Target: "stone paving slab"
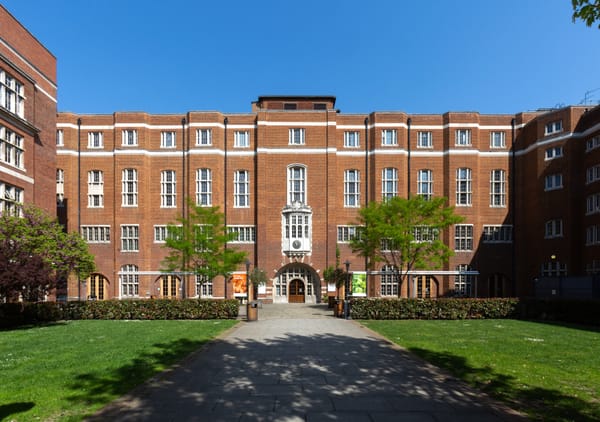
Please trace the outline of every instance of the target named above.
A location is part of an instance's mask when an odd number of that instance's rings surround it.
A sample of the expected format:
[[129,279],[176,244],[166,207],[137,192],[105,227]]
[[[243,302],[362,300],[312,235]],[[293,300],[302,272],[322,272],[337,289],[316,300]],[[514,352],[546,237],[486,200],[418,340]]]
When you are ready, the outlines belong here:
[[415,357],[353,321],[334,318],[326,305],[290,305],[264,305],[259,310],[258,321],[242,322],[225,336],[216,340],[175,368],[162,374],[101,410],[90,421],[366,421],[518,421],[526,418]]

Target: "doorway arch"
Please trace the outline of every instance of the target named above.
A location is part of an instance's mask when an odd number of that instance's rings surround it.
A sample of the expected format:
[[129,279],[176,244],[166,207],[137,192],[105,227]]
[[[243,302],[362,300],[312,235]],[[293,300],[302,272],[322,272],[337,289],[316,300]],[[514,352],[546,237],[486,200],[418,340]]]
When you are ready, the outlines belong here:
[[305,303],[305,296],[306,292],[304,282],[300,279],[297,278],[290,281],[289,286],[288,303]]
[[299,303],[302,299],[303,303],[319,303],[321,291],[320,279],[312,267],[301,263],[292,263],[281,268],[273,280],[273,303]]

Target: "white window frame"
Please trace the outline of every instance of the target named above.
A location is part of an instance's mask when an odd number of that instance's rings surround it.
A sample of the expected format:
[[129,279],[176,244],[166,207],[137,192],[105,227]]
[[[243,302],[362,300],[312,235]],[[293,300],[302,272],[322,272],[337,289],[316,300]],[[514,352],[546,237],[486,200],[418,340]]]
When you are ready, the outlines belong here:
[[398,272],[393,265],[384,265],[380,271],[380,292],[381,296],[394,297],[398,297],[399,280],[399,276]]
[[196,293],[197,297],[202,298],[209,298],[213,297],[213,281],[209,279],[206,275],[196,274]]
[[177,193],[176,178],[176,174],[175,170],[162,170],[161,173],[160,183],[161,191],[161,208],[177,208]]
[[163,148],[176,148],[176,132],[174,131],[161,131],[161,136],[160,147]]
[[426,225],[418,225],[413,227],[413,242],[418,243],[431,242],[439,239],[440,232],[438,228]]
[[344,134],[344,147],[349,148],[356,148],[360,147],[360,132],[358,131],[345,131]]
[[395,129],[383,129],[381,132],[381,145],[384,146],[396,146],[397,144],[397,130]]
[[351,208],[355,208],[360,207],[360,171],[356,169],[348,169],[344,171],[344,207]]
[[302,204],[306,204],[307,198],[306,185],[307,187],[307,170],[305,166],[301,165],[292,165],[288,167],[287,174],[287,184],[288,190],[287,195],[288,201],[287,205],[291,205],[296,202]]
[[236,130],[234,133],[234,147],[239,148],[246,148],[250,147],[250,135],[249,131]]
[[22,216],[22,210],[24,194],[24,190],[22,188],[2,182],[0,182],[0,213],[6,213],[17,216]]
[[563,231],[563,219],[553,219],[545,222],[545,229],[544,238],[547,239],[558,238],[562,238],[564,234]]
[[123,130],[122,131],[122,146],[137,146],[138,144],[138,131],[135,129],[125,129]]
[[86,243],[111,243],[110,234],[110,225],[81,225],[81,235]]
[[595,194],[588,195],[586,198],[586,215],[597,214],[595,213],[600,213],[600,193],[593,193]]
[[556,147],[552,147],[545,150],[545,161],[551,160],[562,157],[563,155],[563,147],[561,146],[554,146]]
[[91,131],[89,132],[88,133],[88,148],[93,149],[100,149],[104,147],[103,136],[103,132],[99,131]]
[[5,70],[0,68],[0,106],[10,112],[24,119],[24,106],[25,100],[23,83],[17,79],[11,74],[7,73]]
[[121,291],[121,297],[139,297],[139,271],[137,265],[130,264],[122,265],[119,275],[119,283]]
[[359,236],[359,232],[362,226],[344,225],[337,225],[337,243],[349,243],[353,239]]
[[547,136],[555,133],[562,132],[563,130],[562,120],[558,120],[547,123],[545,126],[545,136]]
[[60,146],[60,147],[64,146],[64,130],[62,129],[57,129],[56,134],[56,146]]
[[432,131],[418,131],[417,134],[417,148],[429,148],[427,149],[433,148],[433,135]]
[[545,176],[545,191],[549,191],[561,189],[563,188],[563,180],[561,172],[549,175]]
[[489,206],[495,208],[501,208],[506,207],[506,174],[505,170],[501,169],[495,169],[490,172],[490,202]]
[[586,171],[586,184],[594,183],[595,182],[600,180],[600,164],[587,168]]
[[600,225],[594,225],[586,227],[586,246],[599,245],[600,243]]
[[139,225],[135,224],[129,224],[125,225],[121,225],[121,252],[139,252]]
[[457,129],[455,132],[455,145],[458,146],[464,147],[465,146],[471,146],[472,144],[472,134],[471,129]]
[[513,225],[484,225],[482,233],[482,243],[512,243],[513,239]]
[[235,238],[227,243],[243,243],[250,244],[255,243],[256,239],[256,230],[255,226],[231,225],[227,227],[228,233],[235,233]]
[[250,174],[248,170],[236,170],[234,173],[234,208],[250,208]]
[[202,128],[196,130],[196,146],[211,146],[212,144],[212,129],[210,128]]
[[104,208],[104,172],[100,170],[89,170],[88,173],[88,208]]
[[56,193],[57,203],[60,206],[64,205],[63,200],[64,202],[64,193],[65,177],[65,173],[63,169],[57,169],[56,172]]
[[0,125],[0,161],[13,167],[24,169],[24,151],[23,147],[24,139],[21,135],[5,127]]
[[387,167],[382,170],[382,199],[385,200],[390,199],[393,197],[398,196],[398,170],[393,167]]
[[201,206],[212,206],[212,170],[208,168],[201,168],[196,170],[196,205]]
[[472,206],[472,169],[468,168],[457,168],[456,173],[456,206]]
[[138,207],[138,174],[137,169],[130,168],[122,169],[122,207]]
[[586,152],[588,152],[598,148],[600,148],[600,135],[598,135],[591,138],[586,141]]
[[458,252],[472,252],[474,245],[474,228],[472,224],[459,224],[455,226],[455,234],[454,239],[455,243],[454,250]]
[[305,143],[305,129],[303,128],[290,128],[289,131],[289,145],[304,145]]
[[432,199],[433,195],[433,171],[430,169],[420,169],[417,173],[417,194],[428,200]]
[[493,131],[491,132],[490,133],[490,148],[497,149],[506,148],[506,133],[503,131]]
[[464,272],[471,270],[470,266],[467,264],[459,264],[456,268],[457,273],[455,277],[454,284],[454,291],[457,296],[468,297],[472,297],[473,288],[475,280],[473,275],[469,274],[465,274]]

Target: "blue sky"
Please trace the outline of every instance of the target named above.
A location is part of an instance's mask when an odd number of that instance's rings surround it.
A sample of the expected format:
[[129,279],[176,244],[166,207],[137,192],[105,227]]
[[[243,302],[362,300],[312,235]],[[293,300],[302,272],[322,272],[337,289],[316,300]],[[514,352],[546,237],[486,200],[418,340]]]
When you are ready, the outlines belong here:
[[305,0],[299,1],[277,0],[212,2],[196,0],[52,0],[2,0],[2,4],[58,58],[59,111],[82,113],[112,113],[116,111],[145,111],[151,113],[182,113],[194,110],[216,110],[228,113],[250,112],[250,103],[260,95],[286,94],[301,95],[335,95],[338,108],[345,113],[397,110],[412,113],[442,113],[448,111],[478,111],[482,113],[509,113],[581,103],[586,94],[594,104],[600,102],[600,30],[571,20],[571,0],[440,0],[420,1],[398,0]]

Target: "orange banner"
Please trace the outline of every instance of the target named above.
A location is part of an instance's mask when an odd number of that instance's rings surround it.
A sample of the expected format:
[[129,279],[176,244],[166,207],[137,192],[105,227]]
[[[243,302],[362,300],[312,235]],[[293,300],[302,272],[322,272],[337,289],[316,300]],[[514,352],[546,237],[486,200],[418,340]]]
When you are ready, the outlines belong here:
[[241,296],[246,296],[246,274],[233,274],[232,276],[232,280],[234,295]]

